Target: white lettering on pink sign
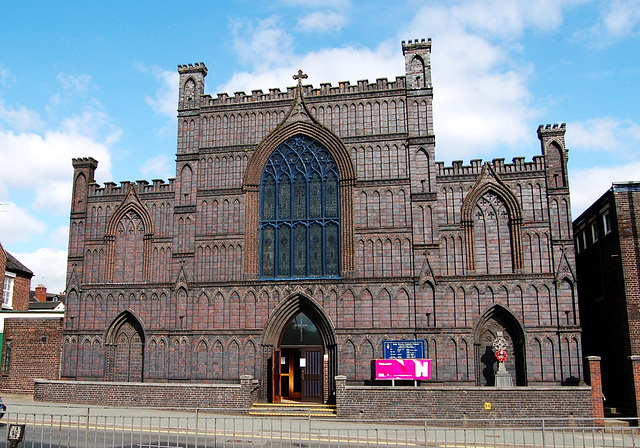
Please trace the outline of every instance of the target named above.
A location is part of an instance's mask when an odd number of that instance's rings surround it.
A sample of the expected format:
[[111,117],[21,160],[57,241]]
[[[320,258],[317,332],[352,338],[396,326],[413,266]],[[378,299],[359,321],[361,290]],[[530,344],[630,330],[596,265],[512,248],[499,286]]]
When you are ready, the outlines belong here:
[[431,373],[431,359],[386,359],[384,360],[376,360],[376,379],[383,380],[426,380],[430,379]]

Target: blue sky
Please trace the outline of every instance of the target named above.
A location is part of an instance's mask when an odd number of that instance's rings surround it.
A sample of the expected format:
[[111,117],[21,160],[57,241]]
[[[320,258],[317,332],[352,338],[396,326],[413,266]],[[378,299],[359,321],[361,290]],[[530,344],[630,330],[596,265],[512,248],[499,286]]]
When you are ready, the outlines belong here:
[[572,204],[574,218],[616,182],[640,179],[640,0],[412,1],[299,0],[267,1],[175,1],[45,2],[0,0],[0,243],[35,272],[32,287],[41,282],[54,292],[64,291],[72,168],[70,158],[92,156],[99,160],[97,182],[166,178],[175,176],[177,72],[178,64],[204,62],[209,69],[205,90],[211,94],[293,86],[292,76],[301,68],[309,75],[308,83],[367,80],[404,75],[401,40],[433,38],[432,62],[437,160],[447,161],[523,156],[529,160],[541,150],[535,133],[539,124],[566,122]]

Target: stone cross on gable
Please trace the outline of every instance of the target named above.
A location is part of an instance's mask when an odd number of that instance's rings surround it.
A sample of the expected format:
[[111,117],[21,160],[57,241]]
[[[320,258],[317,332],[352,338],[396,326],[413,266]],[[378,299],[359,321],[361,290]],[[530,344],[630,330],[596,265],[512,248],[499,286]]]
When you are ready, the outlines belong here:
[[308,78],[308,75],[304,74],[302,70],[300,68],[297,74],[293,76],[293,79],[298,81],[298,86],[301,87],[302,87],[302,80]]

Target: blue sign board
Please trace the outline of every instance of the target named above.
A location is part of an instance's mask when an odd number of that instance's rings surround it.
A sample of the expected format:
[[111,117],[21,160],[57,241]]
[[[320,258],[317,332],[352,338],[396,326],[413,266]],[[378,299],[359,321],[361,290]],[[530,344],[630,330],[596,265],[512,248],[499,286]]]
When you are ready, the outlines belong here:
[[383,359],[425,359],[425,340],[383,340]]

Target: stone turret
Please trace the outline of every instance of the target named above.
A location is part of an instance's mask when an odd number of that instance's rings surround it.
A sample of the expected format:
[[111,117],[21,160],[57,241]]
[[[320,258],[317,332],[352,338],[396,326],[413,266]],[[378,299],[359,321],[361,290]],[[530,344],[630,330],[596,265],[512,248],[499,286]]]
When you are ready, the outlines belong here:
[[196,63],[195,65],[191,64],[178,66],[178,70],[180,77],[180,81],[178,105],[178,110],[192,109],[196,109],[200,107],[200,98],[204,93],[204,79],[207,74],[207,69],[204,63]]
[[549,188],[568,188],[567,169],[568,155],[568,151],[565,146],[565,140],[566,124],[563,123],[559,125],[557,124],[552,125],[548,124],[546,126],[540,125],[537,131],[538,137],[541,141],[542,151],[545,160],[545,164],[547,175],[547,184]]
[[431,39],[426,40],[422,38],[419,42],[416,38],[415,40],[403,41],[402,46],[403,54],[405,58],[405,65],[407,85],[408,89],[432,88],[430,55],[431,53]]
[[178,67],[179,77],[178,118],[178,155],[186,153],[194,153],[198,151],[200,134],[200,122],[199,118],[201,101],[204,94],[204,79],[207,74],[207,69],[203,62],[194,64],[180,65]]
[[71,210],[72,214],[82,213],[86,213],[87,207],[87,200],[89,189],[89,185],[95,182],[94,178],[94,174],[98,164],[98,161],[90,157],[86,158],[76,158],[72,159],[72,162],[74,170],[74,175]]

